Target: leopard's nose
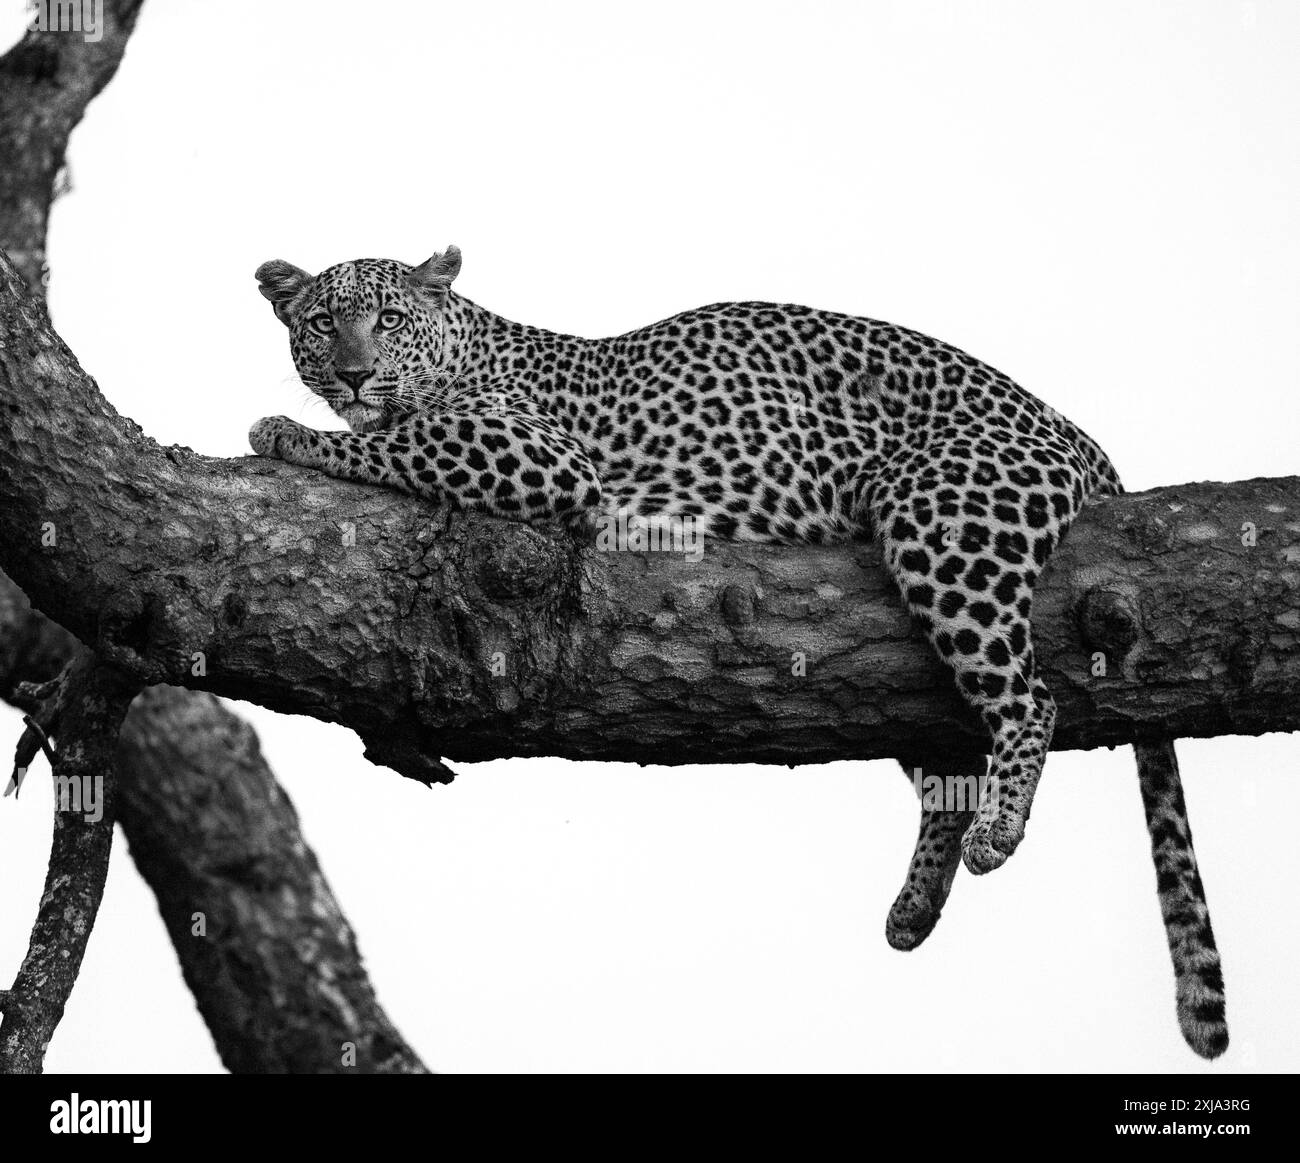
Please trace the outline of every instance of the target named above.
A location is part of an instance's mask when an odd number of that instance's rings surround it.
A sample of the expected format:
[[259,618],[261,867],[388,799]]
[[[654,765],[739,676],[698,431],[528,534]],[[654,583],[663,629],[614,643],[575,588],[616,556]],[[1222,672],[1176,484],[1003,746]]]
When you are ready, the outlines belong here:
[[363,384],[375,375],[374,369],[336,369],[335,373],[337,378],[352,387],[354,393],[359,391]]

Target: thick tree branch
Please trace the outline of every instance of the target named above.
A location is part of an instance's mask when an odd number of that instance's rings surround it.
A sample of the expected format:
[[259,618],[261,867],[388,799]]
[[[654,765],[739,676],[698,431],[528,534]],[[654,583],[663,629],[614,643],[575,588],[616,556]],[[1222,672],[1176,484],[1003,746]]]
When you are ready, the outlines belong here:
[[189,985],[227,1068],[233,1072],[348,1073],[427,1073],[377,1001],[353,933],[301,831],[293,805],[267,768],[252,729],[208,694],[179,699],[174,688],[153,687],[138,698],[131,712],[134,731],[128,747],[134,778],[123,789],[132,857],[154,892]]
[[64,671],[41,717],[40,728],[58,738],[53,774],[56,785],[53,840],[45,885],[25,959],[4,1000],[4,1017],[0,1024],[0,1073],[40,1073],[47,1045],[59,1023],[79,971],[103,894],[112,844],[116,794],[114,772],[118,730],[137,688],[113,668],[102,666],[84,650]]
[[[698,564],[667,554],[601,554],[560,534],[439,510],[389,491],[339,483],[278,461],[215,459],[156,445],[107,404],[9,272],[0,275],[0,562],[44,611],[142,680],[195,686],[351,726],[368,742],[368,755],[418,779],[446,779],[437,756],[466,760],[538,755],[660,762],[810,762],[978,746],[980,733],[914,631],[869,546],[796,549],[711,542]],[[1300,728],[1300,479],[1173,487],[1114,499],[1083,514],[1041,586],[1036,609],[1037,655],[1060,702],[1056,747],[1087,748],[1153,737],[1249,733]],[[190,674],[196,655],[206,661],[205,675]],[[1096,652],[1111,652],[1099,675]]]

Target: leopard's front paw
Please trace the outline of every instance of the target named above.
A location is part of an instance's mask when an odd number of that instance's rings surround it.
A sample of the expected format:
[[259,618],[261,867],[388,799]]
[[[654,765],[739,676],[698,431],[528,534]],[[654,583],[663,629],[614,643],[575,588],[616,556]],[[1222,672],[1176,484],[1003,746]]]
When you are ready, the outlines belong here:
[[283,456],[283,439],[299,430],[303,427],[285,415],[261,418],[249,429],[249,442],[254,452],[259,455],[274,458]]

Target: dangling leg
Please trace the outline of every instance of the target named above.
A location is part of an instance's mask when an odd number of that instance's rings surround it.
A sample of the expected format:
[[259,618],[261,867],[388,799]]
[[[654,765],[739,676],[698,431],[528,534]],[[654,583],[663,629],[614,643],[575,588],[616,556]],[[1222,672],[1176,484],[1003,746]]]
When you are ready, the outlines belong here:
[[[913,450],[870,488],[868,504],[885,560],[906,605],[954,676],[961,695],[981,716],[993,745],[989,772],[978,811],[962,842],[964,862],[973,873],[985,873],[1001,865],[1021,841],[1052,734],[1056,708],[1046,688],[1036,677],[1032,654],[1030,618],[1033,585],[1081,500],[1083,489],[1065,466],[1044,472],[1023,462],[1026,452],[1016,449],[1016,467],[1007,467],[993,454],[981,461],[968,442]],[[1046,464],[1063,452],[1045,443],[1038,450]]]
[[1021,617],[1013,604],[1006,621],[982,595],[969,598],[956,589],[939,590],[933,578],[943,576],[948,558],[926,568],[923,550],[886,548],[886,556],[908,606],[945,662],[952,668],[961,694],[980,714],[992,740],[992,755],[979,808],[962,841],[963,858],[969,870],[980,875],[1001,865],[1019,844],[1050,743],[1056,707],[1045,687],[1035,679],[1029,648],[1028,616]]
[[[1035,676],[1031,657],[1010,676],[1011,697],[985,699],[981,691],[981,713],[993,738],[993,751],[985,793],[971,825],[962,840],[963,858],[969,870],[980,875],[1001,866],[1022,840],[1036,790],[1051,742],[1056,715],[1055,703],[1047,689]],[[958,670],[958,683],[964,683],[969,670]],[[987,678],[981,675],[980,684],[987,686]]]
[[900,760],[907,777],[916,786],[921,803],[920,828],[904,885],[891,908],[886,923],[886,939],[893,948],[903,951],[911,950],[924,941],[936,925],[962,859],[961,838],[971,822],[988,763],[983,757],[943,761],[918,762]]

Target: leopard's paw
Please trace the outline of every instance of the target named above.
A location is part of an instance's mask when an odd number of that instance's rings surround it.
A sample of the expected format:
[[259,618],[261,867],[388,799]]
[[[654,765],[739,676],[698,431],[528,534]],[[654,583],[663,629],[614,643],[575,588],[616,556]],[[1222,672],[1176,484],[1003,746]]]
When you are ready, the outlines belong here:
[[962,853],[964,862],[968,870],[977,875],[985,874],[1001,866],[1017,848],[1024,835],[1024,821],[1019,815],[1004,808],[992,820],[977,818],[962,837]]
[[249,430],[249,443],[255,453],[259,455],[273,458],[282,456],[279,443],[283,438],[301,427],[297,422],[285,416],[276,416],[259,419]]
[[900,951],[909,951],[922,943],[933,930],[938,920],[942,906],[914,886],[908,885],[900,893],[890,910],[886,923],[886,940],[891,947]]

